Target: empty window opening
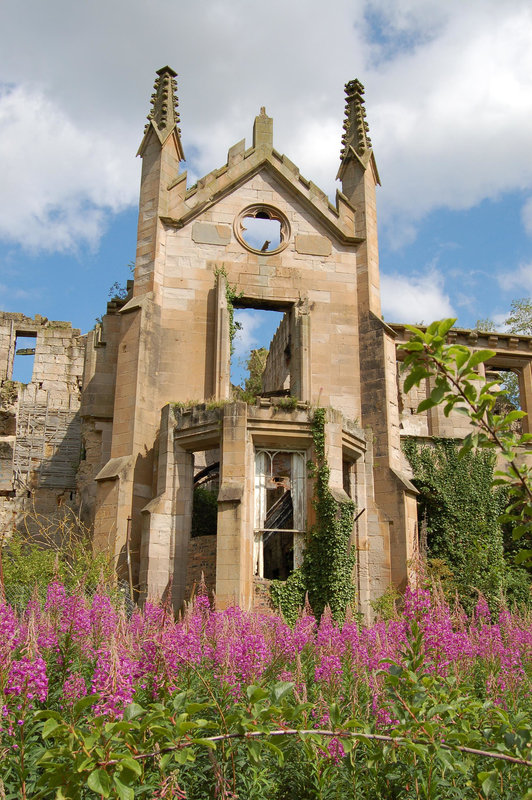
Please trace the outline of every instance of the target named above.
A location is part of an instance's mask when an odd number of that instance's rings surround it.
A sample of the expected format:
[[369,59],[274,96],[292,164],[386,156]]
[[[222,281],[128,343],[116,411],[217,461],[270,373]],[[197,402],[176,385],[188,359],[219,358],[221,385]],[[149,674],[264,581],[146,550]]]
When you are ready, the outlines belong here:
[[272,310],[245,308],[235,308],[234,313],[234,320],[237,326],[234,342],[234,351],[231,361],[231,373],[230,377],[233,395],[249,400],[259,395],[268,396],[282,396],[290,394],[291,347],[290,328],[290,313]]
[[36,342],[36,334],[17,334],[16,338],[14,359],[12,376],[12,380],[27,384],[31,382],[33,373],[34,362]]
[[298,451],[282,451],[258,450],[255,459],[255,519],[254,542],[254,574],[269,579],[285,580],[294,569],[301,565],[305,524],[305,453]]
[[192,517],[191,534],[193,538],[201,536],[217,535],[218,496],[219,490],[219,449],[206,451],[199,451],[194,454],[194,483]]
[[266,212],[258,212],[256,217],[247,216],[242,219],[242,237],[247,244],[253,249],[262,252],[270,252],[278,249],[281,243],[281,222],[277,219],[271,219]]
[[279,252],[288,245],[290,238],[290,226],[287,218],[278,208],[264,204],[256,204],[243,209],[235,220],[234,229],[237,240],[246,248],[255,253],[271,254]]
[[[504,389],[508,394],[497,399],[495,407],[495,413],[505,415],[514,410],[522,410],[522,405],[520,391],[520,376],[518,371],[497,367],[491,367],[486,369],[486,381],[496,381],[500,389]],[[522,432],[522,420],[515,420],[512,424],[512,427],[515,432]]]

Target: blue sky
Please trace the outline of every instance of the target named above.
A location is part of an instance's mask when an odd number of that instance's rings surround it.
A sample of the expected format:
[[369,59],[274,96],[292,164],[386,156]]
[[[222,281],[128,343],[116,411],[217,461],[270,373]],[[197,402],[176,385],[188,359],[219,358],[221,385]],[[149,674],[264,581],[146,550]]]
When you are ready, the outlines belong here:
[[[0,165],[0,308],[68,320],[85,332],[104,311],[110,285],[129,278],[128,263],[134,258],[140,161],[136,157],[156,69],[167,63],[177,69],[182,135],[190,183],[225,161],[228,147],[245,136],[250,143],[253,119],[263,104],[274,119],[274,145],[298,164],[302,173],[334,197],[343,119],[343,83],[357,76],[365,85],[368,122],[383,186],[378,191],[383,311],[386,320],[421,322],[452,315],[465,327],[488,315],[501,326],[512,300],[532,294],[532,8],[528,0],[446,0],[335,0],[327,5],[317,0],[270,0],[267,7],[244,0],[153,0],[96,0],[86,3],[5,0],[0,7]],[[261,344],[264,336],[253,317],[248,315],[239,349]]]

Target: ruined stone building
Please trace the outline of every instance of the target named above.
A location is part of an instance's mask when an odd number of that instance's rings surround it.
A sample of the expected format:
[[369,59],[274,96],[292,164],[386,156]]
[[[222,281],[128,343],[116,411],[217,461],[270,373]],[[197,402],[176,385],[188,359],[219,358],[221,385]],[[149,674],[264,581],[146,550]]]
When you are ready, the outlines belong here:
[[[203,572],[221,608],[235,602],[246,608],[262,602],[269,578],[283,578],[300,563],[313,513],[307,463],[313,456],[311,425],[313,407],[327,407],[326,444],[333,495],[355,499],[359,513],[352,536],[357,555],[355,580],[361,609],[391,584],[404,585],[417,530],[416,495],[401,449],[401,437],[462,436],[466,429],[461,417],[445,419],[438,407],[416,416],[416,406],[428,388],[402,393],[397,346],[405,337],[404,326],[383,323],[380,304],[376,198],[379,175],[368,132],[360,82],[347,83],[345,120],[335,204],[274,147],[273,122],[263,108],[255,119],[250,147],[242,140],[229,148],[227,162],[190,186],[180,164],[184,157],[178,121],[175,73],[168,67],[158,70],[148,123],[138,152],[142,159],[136,267],[127,298],[110,303],[100,325],[83,337],[67,323],[9,313],[0,314],[0,515],[5,526],[33,502],[44,513],[53,513],[65,503],[75,505],[93,529],[94,548],[109,550],[123,572],[129,555],[133,580],[141,598],[171,592],[177,607]],[[253,405],[234,399],[230,376],[232,307],[275,310],[283,315],[269,352],[262,381],[262,395]],[[520,376],[522,406],[532,409],[532,338],[458,330],[450,332],[456,341],[497,351],[489,369],[515,370]],[[215,488],[216,518],[206,536],[191,536],[194,485]],[[35,363],[27,386],[10,381],[18,340],[34,336]],[[262,243],[250,234],[258,223],[273,233]]]

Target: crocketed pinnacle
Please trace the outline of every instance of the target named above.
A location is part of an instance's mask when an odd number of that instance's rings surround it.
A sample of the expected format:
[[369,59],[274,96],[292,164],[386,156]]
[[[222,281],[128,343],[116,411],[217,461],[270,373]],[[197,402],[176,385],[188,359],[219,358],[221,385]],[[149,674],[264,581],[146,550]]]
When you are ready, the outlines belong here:
[[371,140],[368,134],[369,128],[366,118],[366,113],[364,105],[364,87],[359,80],[355,79],[345,84],[346,102],[345,110],[344,133],[342,137],[342,143],[341,160],[348,158],[350,153],[350,147],[362,160],[371,148]]
[[171,67],[165,66],[157,71],[157,76],[154,86],[154,92],[151,97],[152,108],[147,116],[148,122],[144,130],[146,134],[152,121],[161,140],[163,142],[174,129],[178,135],[182,132],[178,126],[180,119],[178,111],[177,86],[176,78],[177,74]]

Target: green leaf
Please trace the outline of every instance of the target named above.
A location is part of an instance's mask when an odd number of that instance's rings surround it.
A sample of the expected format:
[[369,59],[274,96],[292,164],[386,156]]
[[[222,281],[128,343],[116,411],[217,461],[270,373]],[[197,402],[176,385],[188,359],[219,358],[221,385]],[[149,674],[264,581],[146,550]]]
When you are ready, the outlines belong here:
[[278,702],[292,691],[294,684],[293,682],[279,682],[274,685],[272,693],[272,699],[274,703],[278,703]]
[[448,332],[453,326],[457,319],[448,318],[443,320],[438,323],[438,335],[441,337],[445,337]]
[[216,742],[214,742],[208,739],[204,738],[195,738],[190,741],[195,744],[199,744],[203,746],[207,747],[212,750],[216,750]]
[[283,767],[284,761],[284,754],[282,750],[276,745],[272,742],[268,740],[264,740],[263,746],[269,750],[277,756],[278,765]]
[[474,352],[469,360],[468,367],[471,369],[488,360],[496,355],[496,351],[486,350],[479,350]]
[[111,781],[107,772],[102,769],[97,769],[90,773],[87,782],[88,787],[101,795],[105,798],[109,797],[111,786]]
[[42,738],[48,738],[55,729],[61,725],[56,719],[50,718],[46,720],[43,726],[42,733]]
[[117,776],[113,776],[113,781],[115,785],[116,791],[120,800],[134,800],[134,790],[130,787],[121,782]]
[[405,379],[403,387],[403,392],[408,393],[413,386],[418,384],[425,378],[430,376],[430,374],[426,368],[422,366],[414,366],[409,373]]
[[526,412],[519,410],[512,410],[505,416],[502,422],[503,425],[507,425],[512,422],[516,420],[522,419],[523,417],[527,416]]
[[207,702],[203,703],[191,703],[186,706],[186,712],[191,715],[198,712],[203,711],[211,706],[211,704]]
[[254,685],[249,685],[246,690],[246,694],[249,701],[253,704],[262,699],[268,696],[268,692],[261,687]]
[[99,700],[99,695],[93,694],[80,699],[76,702],[73,707],[74,714],[78,715],[94,704]]
[[48,710],[39,710],[34,714],[34,718],[38,720],[51,718],[60,721],[62,718],[59,712]]
[[532,561],[532,550],[522,550],[516,555],[515,562],[518,564],[526,564],[530,561]]
[[131,720],[143,713],[144,713],[145,709],[144,709],[138,704],[133,702],[127,706],[124,712],[124,720]]
[[418,414],[433,407],[438,404],[431,398],[433,397],[428,397],[422,401],[418,406],[417,411]]
[[489,772],[481,772],[477,774],[477,778],[481,784],[483,792],[487,797],[493,790],[498,788],[498,770],[493,770]]
[[130,756],[126,756],[125,758],[121,758],[120,763],[123,769],[126,769],[134,773],[135,775],[140,776],[142,773],[142,768],[140,764],[136,760]]

